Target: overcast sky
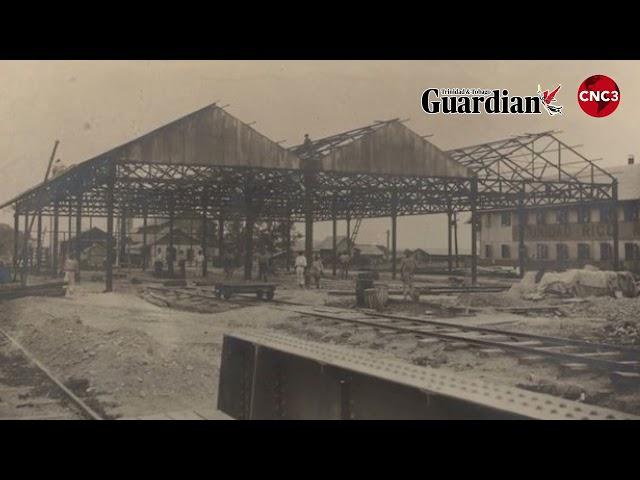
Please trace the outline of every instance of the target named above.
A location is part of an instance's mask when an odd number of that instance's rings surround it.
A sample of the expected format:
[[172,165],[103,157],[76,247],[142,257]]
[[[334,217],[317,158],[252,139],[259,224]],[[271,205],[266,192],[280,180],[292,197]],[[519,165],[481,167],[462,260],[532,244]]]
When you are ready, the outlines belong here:
[[[568,144],[582,144],[580,151],[591,158],[604,158],[602,166],[623,164],[629,154],[637,154],[638,119],[640,112],[640,62],[630,61],[545,61],[246,61],[0,61],[0,201],[5,201],[42,180],[55,138],[61,140],[58,156],[68,163],[78,163],[214,101],[231,105],[225,110],[246,122],[257,122],[253,127],[275,141],[287,139],[286,147],[300,143],[305,132],[314,139],[387,118],[410,118],[406,125],[421,134],[434,134],[428,139],[443,150],[498,139],[519,133],[558,129]],[[539,82],[545,88],[564,85],[556,98],[564,108],[564,116],[513,116],[509,115],[427,116],[420,108],[421,91],[429,87],[507,88],[516,95],[534,95]],[[578,85],[592,74],[605,74],[616,80],[621,92],[621,102],[616,112],[607,118],[591,118],[581,111],[576,100]],[[409,217],[398,220],[400,247],[446,247],[445,222],[439,217]],[[389,220],[364,220],[358,241],[385,243]],[[314,233],[318,240],[330,233],[330,225],[318,224]],[[0,210],[0,222],[12,224],[12,210]],[[468,246],[468,230],[461,230],[461,246]]]

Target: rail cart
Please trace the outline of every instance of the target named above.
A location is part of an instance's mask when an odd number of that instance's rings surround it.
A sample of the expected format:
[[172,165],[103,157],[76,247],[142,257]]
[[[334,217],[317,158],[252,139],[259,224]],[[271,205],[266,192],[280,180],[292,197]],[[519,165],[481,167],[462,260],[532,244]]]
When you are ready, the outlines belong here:
[[273,283],[256,283],[223,282],[214,284],[215,293],[218,298],[223,297],[228,300],[235,294],[249,294],[254,293],[259,300],[265,299],[268,301],[273,300],[275,291],[277,285]]

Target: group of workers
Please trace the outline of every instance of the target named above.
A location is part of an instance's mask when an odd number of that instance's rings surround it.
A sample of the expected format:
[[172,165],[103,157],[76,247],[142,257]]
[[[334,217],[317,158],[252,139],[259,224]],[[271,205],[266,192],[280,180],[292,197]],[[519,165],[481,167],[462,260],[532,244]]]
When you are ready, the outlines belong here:
[[312,279],[319,290],[320,286],[320,280],[324,273],[324,267],[321,259],[319,255],[314,255],[313,260],[310,266],[308,266],[306,257],[303,251],[300,251],[295,261],[295,269],[298,285],[302,288],[306,287],[307,278]]
[[[310,267],[307,272],[307,261],[304,252],[300,251],[295,261],[295,268],[298,284],[301,288],[305,288],[307,275],[314,280],[316,287],[320,289],[320,279],[324,272],[322,261],[319,255],[314,255],[314,259]],[[408,250],[406,250],[400,264],[400,273],[403,286],[403,297],[405,302],[409,298],[416,300],[416,293],[414,285],[414,276],[417,265],[414,255]],[[350,264],[351,258],[348,254],[343,254],[338,259],[341,266],[341,278],[348,279],[348,269]]]
[[[300,251],[295,260],[295,270],[298,286],[303,289],[311,280],[319,290],[320,280],[324,273],[324,267],[321,257],[317,254],[313,255],[313,262],[309,266],[304,251]],[[409,250],[406,250],[400,264],[400,274],[403,286],[403,297],[406,302],[408,298],[415,299],[415,290],[413,282],[414,274],[417,267],[416,260]],[[69,254],[63,265],[67,287],[67,295],[72,295],[75,290],[76,278],[79,272],[79,264],[73,254]],[[267,283],[270,270],[271,255],[263,248],[257,255],[258,269],[258,279]],[[223,268],[226,279],[231,279],[235,267],[234,256],[229,252],[224,256]],[[345,253],[338,258],[341,268],[341,278],[347,279],[351,257]]]
[[[313,260],[309,266],[304,251],[300,251],[295,260],[295,269],[298,287],[303,288],[312,281],[319,290],[320,280],[324,274],[324,267],[321,257],[317,254],[313,255]],[[406,250],[400,264],[400,274],[403,286],[403,297],[406,302],[408,297],[415,298],[415,291],[413,281],[414,274],[417,267],[416,260],[409,250]],[[75,289],[76,276],[79,272],[79,265],[73,254],[69,254],[63,265],[63,270],[65,274],[65,282],[67,282],[67,294],[72,295]],[[271,255],[263,248],[257,255],[258,271],[258,280],[266,282],[271,271]],[[235,268],[235,260],[231,252],[226,252],[223,261],[223,269],[226,280],[231,279]],[[346,252],[338,257],[338,261],[341,267],[340,278],[347,279],[351,258]]]

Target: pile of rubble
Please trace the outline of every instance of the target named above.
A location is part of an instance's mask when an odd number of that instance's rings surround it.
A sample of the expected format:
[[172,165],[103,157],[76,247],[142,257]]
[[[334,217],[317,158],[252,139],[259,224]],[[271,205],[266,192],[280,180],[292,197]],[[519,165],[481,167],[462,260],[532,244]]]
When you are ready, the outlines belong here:
[[629,345],[640,345],[640,323],[623,320],[606,325],[603,330],[603,335],[608,342]]
[[625,321],[640,323],[640,298],[622,298],[618,299],[611,297],[590,297],[579,303],[568,304],[565,308],[570,313],[575,316],[602,318],[612,322]]
[[592,296],[633,298],[639,295],[639,287],[636,283],[633,275],[629,272],[601,271],[594,267],[588,266],[582,269],[571,269],[564,272],[528,272],[520,282],[511,287],[510,293],[519,296],[524,299],[538,300],[548,297],[578,297],[582,298]]

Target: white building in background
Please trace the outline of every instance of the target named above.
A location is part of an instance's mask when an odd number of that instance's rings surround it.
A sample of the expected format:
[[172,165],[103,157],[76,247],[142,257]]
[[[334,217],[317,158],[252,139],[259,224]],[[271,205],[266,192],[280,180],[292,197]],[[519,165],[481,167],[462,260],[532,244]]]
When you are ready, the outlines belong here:
[[[527,258],[534,263],[529,268],[543,265],[547,268],[582,266],[588,264],[611,269],[613,252],[611,208],[608,202],[586,206],[554,207],[537,207],[526,210],[524,235]],[[619,259],[621,268],[640,271],[640,166],[630,157],[627,165],[608,170],[617,179],[619,204],[616,214],[619,233]],[[480,263],[484,265],[519,265],[518,233],[518,215],[515,209],[479,212],[479,252]],[[609,180],[595,177],[595,182]]]

